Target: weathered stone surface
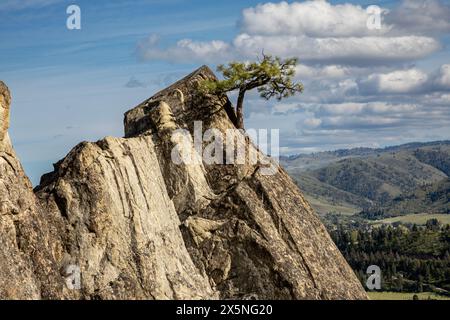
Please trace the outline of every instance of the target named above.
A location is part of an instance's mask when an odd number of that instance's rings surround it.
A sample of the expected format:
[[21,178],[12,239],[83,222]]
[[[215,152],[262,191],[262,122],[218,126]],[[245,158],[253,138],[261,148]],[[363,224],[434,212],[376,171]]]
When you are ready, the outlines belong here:
[[[330,238],[320,221],[295,185],[283,170],[275,165],[275,175],[267,175],[267,165],[260,162],[239,164],[175,163],[172,158],[174,148],[191,152],[194,147],[194,121],[201,121],[203,131],[214,128],[223,133],[234,128],[235,119],[231,104],[227,97],[206,96],[197,90],[197,84],[202,79],[215,77],[207,67],[202,68],[140,104],[125,114],[125,138],[107,138],[95,143],[81,143],[70,152],[67,157],[55,165],[55,171],[42,177],[40,186],[36,188],[37,202],[15,156],[1,153],[0,203],[8,203],[0,208],[0,241],[6,244],[0,250],[0,271],[11,280],[0,280],[0,298],[140,299],[207,299],[211,298],[304,299],[367,299],[364,290]],[[81,290],[69,290],[61,285],[69,266],[78,266],[81,272]],[[237,143],[262,159],[267,160],[241,132],[235,132]],[[173,133],[178,129],[186,129],[191,139],[185,140]],[[15,283],[22,283],[18,293],[11,291]]]
[[185,247],[179,228],[180,222],[173,202],[168,195],[151,136],[146,136],[127,139],[107,138],[96,143],[83,143],[78,146],[59,164],[54,176],[45,187],[41,186],[37,193],[60,237],[59,241],[64,245],[66,263],[78,266],[82,274],[82,287],[79,293],[82,298],[93,299],[203,299],[216,297],[207,277],[198,271]]
[[0,81],[0,117],[2,121],[0,125],[0,133],[3,137],[0,141],[0,299],[22,299],[61,298],[65,295],[62,278],[59,274],[57,265],[52,252],[56,249],[52,240],[45,218],[41,215],[29,180],[25,175],[21,165],[12,149],[7,132],[9,117],[10,98],[8,90],[4,84]]
[[[221,298],[241,298],[254,297],[262,299],[365,299],[366,295],[355,275],[333,243],[324,227],[295,185],[282,168],[278,167],[275,175],[263,175],[263,165],[247,163],[242,165],[203,164],[202,170],[192,171],[185,169],[183,175],[177,174],[173,163],[161,159],[170,159],[171,145],[160,135],[157,151],[161,152],[160,163],[163,167],[164,177],[172,199],[188,194],[200,194],[210,201],[195,209],[178,207],[177,211],[183,224],[182,230],[186,246],[199,270],[205,271],[214,288],[220,292]],[[169,105],[177,128],[188,129],[193,136],[193,121],[202,121],[204,131],[214,127],[223,133],[234,127],[235,120],[228,97],[204,96],[196,90],[197,84],[202,79],[215,77],[207,67],[203,67],[128,112],[125,117],[125,132],[127,137],[146,135],[159,135],[159,130],[153,117],[162,101]],[[254,153],[260,153],[247,139],[242,136],[240,140]],[[172,186],[182,178],[186,181],[183,185],[185,189]],[[189,196],[177,201],[185,204],[193,197]],[[208,183],[189,184],[192,180]],[[209,190],[213,192],[214,196],[208,196]]]
[[9,127],[9,117],[10,101],[11,99],[9,91],[5,84],[1,81],[0,82],[0,143],[2,143],[2,141],[6,139],[7,131]]

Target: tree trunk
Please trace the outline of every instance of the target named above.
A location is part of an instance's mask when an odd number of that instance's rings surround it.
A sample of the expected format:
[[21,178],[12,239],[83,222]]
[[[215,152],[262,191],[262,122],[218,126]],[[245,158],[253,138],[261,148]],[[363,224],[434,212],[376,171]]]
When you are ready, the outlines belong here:
[[244,121],[243,104],[245,92],[245,90],[240,90],[239,93],[237,101],[236,109],[237,123],[237,128],[240,129],[244,129]]

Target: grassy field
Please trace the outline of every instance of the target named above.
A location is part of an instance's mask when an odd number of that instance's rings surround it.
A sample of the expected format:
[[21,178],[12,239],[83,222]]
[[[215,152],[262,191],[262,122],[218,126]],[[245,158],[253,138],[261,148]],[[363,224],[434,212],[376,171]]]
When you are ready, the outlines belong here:
[[[368,292],[368,294],[371,300],[413,300],[414,293],[384,292]],[[428,292],[423,292],[421,293],[416,293],[416,294],[419,298],[419,300],[428,300],[429,298],[433,300],[450,300],[450,297],[434,294],[436,293]]]
[[349,206],[335,205],[328,203],[326,200],[322,199],[318,199],[318,197],[315,197],[305,196],[308,201],[314,209],[317,212],[323,214],[331,212],[349,216],[353,215],[361,210],[360,208],[351,207],[349,204]]
[[425,224],[427,220],[432,219],[437,219],[443,224],[450,224],[450,214],[409,214],[411,215],[397,216],[399,217],[388,218],[381,220],[375,221],[372,223],[376,225],[383,224],[391,224],[397,222],[410,223],[414,223],[420,225],[421,225]]

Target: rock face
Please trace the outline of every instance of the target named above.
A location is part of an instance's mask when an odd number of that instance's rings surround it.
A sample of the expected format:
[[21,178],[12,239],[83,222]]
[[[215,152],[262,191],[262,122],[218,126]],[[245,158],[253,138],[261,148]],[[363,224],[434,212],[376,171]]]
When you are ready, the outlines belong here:
[[9,110],[11,99],[10,94],[8,89],[4,83],[0,81],[0,143],[6,138],[8,127],[9,129]]
[[[240,132],[232,131],[237,144],[261,161],[236,164],[219,164],[206,160],[187,163],[175,161],[174,154],[195,154],[196,129],[201,122],[202,132],[213,128],[219,134],[235,128],[235,118],[229,98],[206,95],[197,90],[198,81],[215,76],[207,67],[203,67],[125,113],[125,138],[106,138],[95,143],[81,143],[56,165],[54,172],[44,175],[33,196],[30,185],[9,145],[0,155],[0,242],[0,298],[130,299],[209,299],[213,298],[300,299],[367,299],[366,295],[358,280],[333,243],[322,224],[284,170],[271,162]],[[75,288],[66,282],[74,270],[79,271],[80,286]],[[9,109],[9,94],[3,93],[0,120]],[[223,150],[230,146],[231,140],[224,141]],[[0,133],[6,131],[3,119]],[[210,142],[206,141],[202,145],[206,150]]]
[[0,81],[0,201],[0,299],[24,299],[55,298],[64,297],[66,291],[63,280],[59,273],[53,250],[53,245],[46,219],[41,213],[36,201],[29,179],[25,175],[23,169],[11,146],[7,132],[9,120],[10,94],[4,83]]

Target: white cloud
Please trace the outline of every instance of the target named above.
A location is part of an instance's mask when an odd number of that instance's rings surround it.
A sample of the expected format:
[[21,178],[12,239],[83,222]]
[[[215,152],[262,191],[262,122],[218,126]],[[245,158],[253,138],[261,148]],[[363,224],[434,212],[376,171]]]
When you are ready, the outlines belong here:
[[434,0],[405,0],[386,17],[386,22],[392,24],[392,32],[399,33],[429,34],[436,35],[436,33],[449,32],[450,30],[450,6],[442,1]]
[[345,38],[311,38],[303,36],[264,36],[258,35],[240,34],[233,42],[234,46],[241,56],[248,57],[252,57],[258,52],[264,51],[281,56],[294,56],[299,57],[301,61],[355,64],[370,64],[389,63],[401,61],[415,60],[426,56],[434,52],[440,48],[439,42],[433,38],[418,36],[386,37],[363,37],[359,38],[355,37]]
[[445,103],[450,104],[450,94],[444,94],[443,96],[442,94],[440,98],[442,103]]
[[287,36],[252,36],[245,34],[241,34],[234,40],[233,45],[217,40],[206,42],[199,42],[188,39],[179,40],[175,46],[164,49],[151,45],[149,47],[145,41],[138,46],[139,56],[146,60],[165,60],[179,62],[199,61],[212,62],[219,62],[236,57],[244,59],[249,58],[254,58],[255,54],[263,51],[285,57],[291,56],[300,57],[301,61],[337,63],[360,65],[373,63],[378,64],[414,60],[427,56],[440,48],[439,42],[432,38],[415,36],[407,37],[384,38],[378,37],[348,38],[334,38],[314,39],[305,37]]
[[331,104],[323,104],[317,109],[317,113],[323,115],[353,116],[357,115],[378,114],[390,114],[402,112],[411,112],[417,110],[417,106],[413,104],[395,104],[382,102],[358,103],[350,102],[349,103]]
[[332,82],[328,87],[331,95],[338,96],[345,97],[343,96],[353,95],[357,93],[358,86],[356,82],[352,79],[347,79],[337,82]]
[[428,80],[428,76],[423,72],[419,70],[415,69],[400,71],[396,71],[391,73],[379,75],[377,78],[380,92],[389,93],[405,93],[410,92],[413,90],[420,90],[420,87],[425,85]]
[[254,59],[257,54],[263,51],[283,57],[299,57],[301,62],[357,65],[386,64],[420,59],[440,49],[440,43],[433,38],[421,36],[381,37],[322,38],[311,38],[304,36],[268,36],[241,34],[234,39],[232,44],[217,40],[202,42],[185,39],[178,41],[175,46],[169,47],[164,49],[157,46],[151,41],[144,41],[138,44],[138,52],[140,57],[146,60],[163,60],[179,62],[199,61],[210,62],[222,62],[232,58],[249,59]]
[[254,35],[303,35],[316,38],[341,37],[360,37],[374,34],[378,35],[387,33],[391,31],[396,34],[409,34],[414,33],[425,34],[438,31],[450,31],[450,7],[441,1],[435,0],[405,0],[392,10],[382,8],[382,30],[369,30],[366,26],[369,16],[364,7],[348,3],[333,5],[324,0],[309,1],[288,3],[286,2],[261,4],[254,7],[243,10],[241,22],[243,32]]
[[322,120],[317,118],[308,118],[304,120],[303,123],[304,126],[310,129],[312,128],[316,128],[320,126],[322,124]]
[[450,89],[450,64],[446,64],[446,65],[441,66],[439,73],[439,74],[436,80],[437,84],[443,88],[448,89]]
[[194,41],[190,39],[183,39],[178,41],[175,46],[167,48],[159,48],[159,38],[154,35],[150,35],[148,38],[138,43],[137,51],[140,58],[144,60],[165,60],[173,62],[187,62],[198,61],[202,62],[221,61],[229,58],[230,44],[220,40],[216,40],[205,42]]
[[[154,40],[142,45],[141,52],[149,59],[222,63],[234,59],[254,59],[262,51],[284,57],[297,56],[301,64],[296,67],[296,79],[304,83],[305,92],[281,103],[268,103],[257,98],[254,92],[247,95],[246,108],[246,123],[248,127],[281,128],[282,144],[297,148],[323,147],[331,149],[339,145],[361,145],[406,142],[416,138],[420,140],[429,135],[444,137],[450,133],[450,115],[448,108],[450,81],[450,65],[445,65],[433,72],[421,70],[414,66],[416,61],[430,56],[442,47],[438,37],[431,30],[445,30],[444,20],[432,6],[436,1],[417,0],[417,3],[425,3],[425,8],[430,8],[416,26],[409,26],[400,12],[410,12],[412,4],[405,0],[403,5],[390,11],[384,10],[385,26],[381,31],[371,31],[366,28],[367,15],[364,8],[351,4],[333,5],[323,0],[291,3],[264,4],[242,11],[241,31],[231,42],[182,40],[172,46],[162,47]],[[427,27],[425,21],[437,20],[437,27]],[[415,8],[420,12],[420,6]]]
[[[394,145],[407,142],[436,140],[448,138],[450,133],[450,114],[448,110],[448,105],[432,105],[428,103],[398,103],[382,101],[377,101],[366,103],[341,103],[329,104],[325,103],[319,104],[291,103],[289,112],[283,113],[274,113],[269,117],[265,114],[252,113],[245,121],[250,128],[280,128],[281,145],[284,153],[306,152],[310,148],[319,148],[323,150],[328,150],[353,146],[363,146]],[[445,95],[440,95],[440,102],[445,102]]]
[[[242,16],[242,26],[245,33],[256,35],[288,35],[327,38],[332,37],[345,37],[362,36],[386,33],[390,28],[384,24],[381,30],[370,30],[366,27],[369,16],[364,8],[358,5],[348,4],[343,4],[333,5],[326,1],[320,0],[316,1],[295,2],[290,4],[286,2],[261,4],[253,8],[244,9]],[[387,14],[387,9],[383,11]]]
[[365,90],[370,92],[387,93],[406,93],[422,91],[428,80],[428,75],[420,70],[416,69],[410,69],[408,70],[399,70],[384,74],[374,74],[367,76],[369,77],[361,82],[361,87]]
[[350,128],[354,129],[361,128],[388,127],[401,124],[401,120],[397,118],[384,117],[362,116],[334,116],[332,117],[324,117],[322,121],[323,121],[323,127],[328,128]]
[[349,68],[338,65],[332,65],[320,67],[313,67],[301,64],[296,66],[296,77],[300,79],[310,78],[311,79],[323,78],[332,79],[338,79],[350,76],[351,72]]
[[272,109],[274,113],[287,113],[291,111],[297,110],[301,106],[297,103],[278,103]]
[[[167,48],[160,48],[152,41],[141,42],[138,47],[138,51],[141,57],[148,60],[155,59],[184,62],[191,61],[222,62],[229,59],[254,59],[256,55],[263,51],[283,57],[297,56],[302,64],[315,64],[375,65],[398,63],[420,59],[432,54],[441,48],[440,42],[434,38],[429,36],[417,35],[399,28],[392,34],[390,25],[383,24],[382,30],[369,30],[366,25],[368,17],[365,9],[360,6],[351,4],[343,4],[333,5],[323,0],[290,3],[282,2],[277,4],[269,3],[246,9],[242,12],[242,32],[235,37],[233,41],[229,43],[219,40],[207,41],[207,42],[184,39],[174,45]],[[325,70],[331,74],[334,70]],[[383,9],[384,14],[388,14],[387,10]]]
[[[350,102],[340,103],[309,104],[305,103],[278,104],[274,106],[271,119],[283,119],[280,125],[285,126],[291,119],[295,120],[299,129],[304,130],[332,130],[336,129],[343,130],[353,130],[356,128],[370,128],[392,126],[401,126],[409,122],[404,120],[410,117],[423,117],[421,106],[415,104],[399,103],[390,103],[382,101],[363,103]],[[442,114],[439,110],[436,114],[440,116]],[[251,117],[255,117],[257,114],[253,113]],[[262,114],[259,114],[260,117],[266,117]]]
[[319,130],[346,130],[369,129],[399,126],[400,127],[409,124],[405,119],[415,115],[420,110],[419,106],[412,104],[400,104],[379,101],[367,103],[354,103],[354,102],[334,104],[321,104],[314,106],[312,105],[308,107],[306,112],[309,116],[298,123],[305,128]]
[[428,74],[416,68],[403,70],[397,70],[386,73],[378,73],[369,75],[364,79],[358,80],[358,86],[361,93],[370,94],[409,94],[407,93],[417,94],[427,92],[445,91],[450,90],[450,64],[442,65],[439,70]]

